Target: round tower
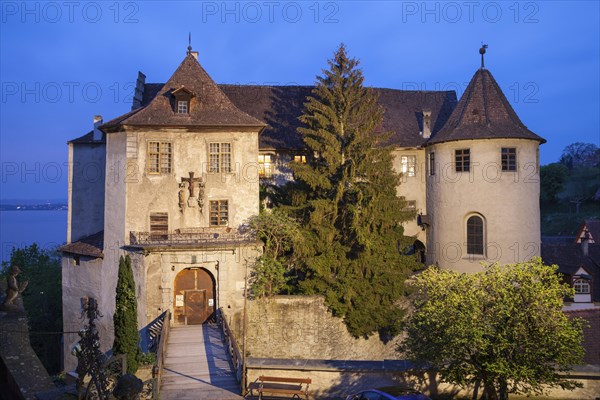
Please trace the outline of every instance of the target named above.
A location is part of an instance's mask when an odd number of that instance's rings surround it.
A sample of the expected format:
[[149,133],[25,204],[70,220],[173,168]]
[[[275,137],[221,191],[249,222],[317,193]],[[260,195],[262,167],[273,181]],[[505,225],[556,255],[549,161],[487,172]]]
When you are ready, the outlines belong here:
[[482,47],[482,66],[476,72],[453,112],[441,130],[425,144],[427,163],[427,209],[429,224],[427,235],[428,262],[435,263],[441,267],[464,272],[476,272],[481,270],[481,262],[489,263],[496,262],[503,264],[521,262],[540,255],[539,162],[539,145],[546,141],[528,129],[519,119],[490,72],[484,68]]

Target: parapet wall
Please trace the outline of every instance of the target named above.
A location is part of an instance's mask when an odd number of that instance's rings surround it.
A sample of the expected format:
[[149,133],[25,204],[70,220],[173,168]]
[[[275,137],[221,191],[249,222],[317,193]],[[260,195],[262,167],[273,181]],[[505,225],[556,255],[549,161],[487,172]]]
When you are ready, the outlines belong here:
[[[262,358],[320,359],[339,360],[371,360],[398,359],[399,355],[396,350],[398,339],[384,343],[376,333],[368,338],[355,338],[350,335],[342,319],[333,316],[328,310],[321,296],[278,296],[267,300],[248,301],[248,305],[246,346],[249,356]],[[241,332],[241,318],[236,318],[236,331]]]

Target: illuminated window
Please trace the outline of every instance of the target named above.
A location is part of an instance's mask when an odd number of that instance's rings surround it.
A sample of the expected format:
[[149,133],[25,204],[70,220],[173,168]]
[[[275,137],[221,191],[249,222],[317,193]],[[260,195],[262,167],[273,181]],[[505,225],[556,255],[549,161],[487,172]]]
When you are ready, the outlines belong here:
[[590,294],[591,292],[591,288],[589,280],[579,278],[575,278],[573,282],[573,286],[576,294]]
[[188,112],[188,105],[189,105],[188,101],[184,100],[179,100],[177,103],[177,112],[180,114],[187,114]]
[[226,200],[216,200],[214,201],[210,201],[210,226],[227,226],[228,222],[228,212],[229,214],[228,201]]
[[405,175],[410,177],[414,177],[415,175],[416,163],[416,156],[401,156],[401,164],[402,168],[401,172]]
[[259,169],[259,176],[262,178],[271,178],[272,174],[272,166],[271,155],[259,155],[258,157]]
[[227,173],[231,172],[231,143],[209,143],[209,172],[214,173]]
[[149,174],[167,174],[171,173],[172,165],[172,144],[169,142],[162,142],[152,141],[148,143],[148,151],[147,170]]
[[455,172],[470,172],[470,149],[459,149],[455,151]]
[[294,158],[294,162],[301,163],[306,163],[306,156],[304,155],[295,155]]
[[501,155],[502,171],[517,171],[516,165],[517,167],[516,160],[516,148],[501,148]]
[[467,253],[473,255],[484,255],[484,223],[482,218],[478,216],[470,216],[467,221]]

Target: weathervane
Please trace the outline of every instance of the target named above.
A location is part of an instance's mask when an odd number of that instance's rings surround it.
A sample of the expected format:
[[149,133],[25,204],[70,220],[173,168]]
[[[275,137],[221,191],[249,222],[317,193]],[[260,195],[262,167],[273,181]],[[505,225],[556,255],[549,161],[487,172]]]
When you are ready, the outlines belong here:
[[488,46],[487,44],[483,44],[483,42],[482,41],[482,46],[479,50],[479,52],[481,55],[481,69],[484,69],[484,55],[486,52],[486,48],[487,50]]
[[192,50],[191,41],[191,32],[189,33],[188,42],[187,52],[188,56],[190,54]]

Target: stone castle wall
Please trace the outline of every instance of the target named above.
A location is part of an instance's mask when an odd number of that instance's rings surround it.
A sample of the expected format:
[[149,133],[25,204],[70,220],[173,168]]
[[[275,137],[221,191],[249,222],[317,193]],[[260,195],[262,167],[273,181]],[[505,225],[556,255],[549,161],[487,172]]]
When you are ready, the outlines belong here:
[[[249,301],[248,305],[246,346],[248,350],[248,356],[260,358],[323,359],[338,360],[371,360],[398,359],[398,354],[396,350],[398,339],[383,343],[376,333],[368,338],[355,338],[350,335],[342,319],[333,316],[328,310],[321,296],[278,296],[272,299]],[[234,319],[234,329],[238,332],[242,331],[243,316],[238,313]],[[237,336],[241,342],[242,335]]]

